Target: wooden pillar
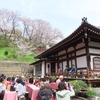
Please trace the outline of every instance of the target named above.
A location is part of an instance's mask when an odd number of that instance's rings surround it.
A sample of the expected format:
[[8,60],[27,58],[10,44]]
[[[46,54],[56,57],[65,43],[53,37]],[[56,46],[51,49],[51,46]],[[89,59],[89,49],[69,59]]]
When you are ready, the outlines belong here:
[[88,38],[89,38],[88,35],[87,27],[84,27],[84,39],[86,51],[86,55],[87,63],[87,76],[89,79],[89,70],[91,69],[90,66],[90,60],[88,60],[89,54],[89,50],[88,41],[89,43]]
[[62,62],[62,73],[63,71],[63,60]]
[[87,78],[89,78],[89,70],[87,70]]
[[75,59],[75,66],[77,70],[77,65],[76,54],[76,46],[75,44],[74,49],[75,57],[74,55]]
[[59,61],[58,54],[57,52],[57,70],[59,66]]
[[46,62],[45,60],[44,69],[45,73],[44,73],[46,76]]
[[66,50],[66,55],[67,61],[66,59],[67,63],[67,67],[69,68],[69,62],[68,58],[67,49]]

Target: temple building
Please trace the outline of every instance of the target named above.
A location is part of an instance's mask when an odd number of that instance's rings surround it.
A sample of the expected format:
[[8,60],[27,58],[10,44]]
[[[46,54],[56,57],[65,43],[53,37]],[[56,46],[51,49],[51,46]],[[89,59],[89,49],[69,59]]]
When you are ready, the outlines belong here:
[[97,27],[92,25],[87,22],[87,18],[83,18],[82,21],[81,25],[71,34],[66,38],[52,47],[45,51],[41,53],[34,57],[40,59],[40,60],[30,64],[33,65],[34,65],[34,75],[44,75],[53,74],[57,73],[57,68],[59,67],[64,71],[67,64],[68,68],[72,68],[70,67],[74,64],[77,69],[78,73],[80,71],[93,71],[100,70],[100,29]]

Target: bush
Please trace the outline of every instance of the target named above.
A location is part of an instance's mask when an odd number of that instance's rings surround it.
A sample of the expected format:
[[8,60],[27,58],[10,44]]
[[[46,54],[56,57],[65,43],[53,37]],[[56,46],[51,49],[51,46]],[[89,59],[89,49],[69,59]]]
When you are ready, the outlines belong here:
[[83,81],[79,80],[76,80],[72,81],[68,81],[68,83],[73,86],[74,86],[74,90],[76,94],[80,92],[82,91],[80,90],[87,88],[87,84]]
[[56,77],[54,76],[51,77],[52,81],[52,82],[56,82]]
[[8,51],[5,51],[4,54],[5,56],[8,55]]
[[0,47],[9,47],[10,43],[10,42],[5,36],[1,36],[0,34]]
[[95,90],[91,87],[90,86],[87,90],[86,95],[89,96],[96,96],[97,94]]
[[10,59],[17,59],[17,55],[12,53],[13,54],[9,54],[7,57]]

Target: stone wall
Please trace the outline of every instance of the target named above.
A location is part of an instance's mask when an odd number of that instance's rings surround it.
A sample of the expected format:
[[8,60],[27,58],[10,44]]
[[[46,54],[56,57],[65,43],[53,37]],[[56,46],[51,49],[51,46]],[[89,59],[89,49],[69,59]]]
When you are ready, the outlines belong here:
[[0,64],[0,74],[2,74],[2,73],[6,75],[8,77],[9,76],[18,75],[22,76],[23,75],[28,75],[33,73],[33,66],[31,65],[29,65],[29,63],[18,62],[14,61],[1,61]]

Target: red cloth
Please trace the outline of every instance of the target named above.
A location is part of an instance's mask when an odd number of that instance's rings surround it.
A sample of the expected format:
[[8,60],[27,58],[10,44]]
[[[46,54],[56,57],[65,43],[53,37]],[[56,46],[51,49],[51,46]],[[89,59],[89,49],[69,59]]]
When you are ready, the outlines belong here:
[[16,91],[5,91],[4,99],[2,100],[17,100],[17,95]]
[[57,85],[56,82],[52,82],[51,84],[50,82],[50,87],[55,90],[57,89]]
[[38,100],[38,91],[39,93],[40,89],[34,85],[27,85],[26,90],[29,94],[29,98],[32,100]]
[[35,83],[39,82],[39,80],[35,79]]

